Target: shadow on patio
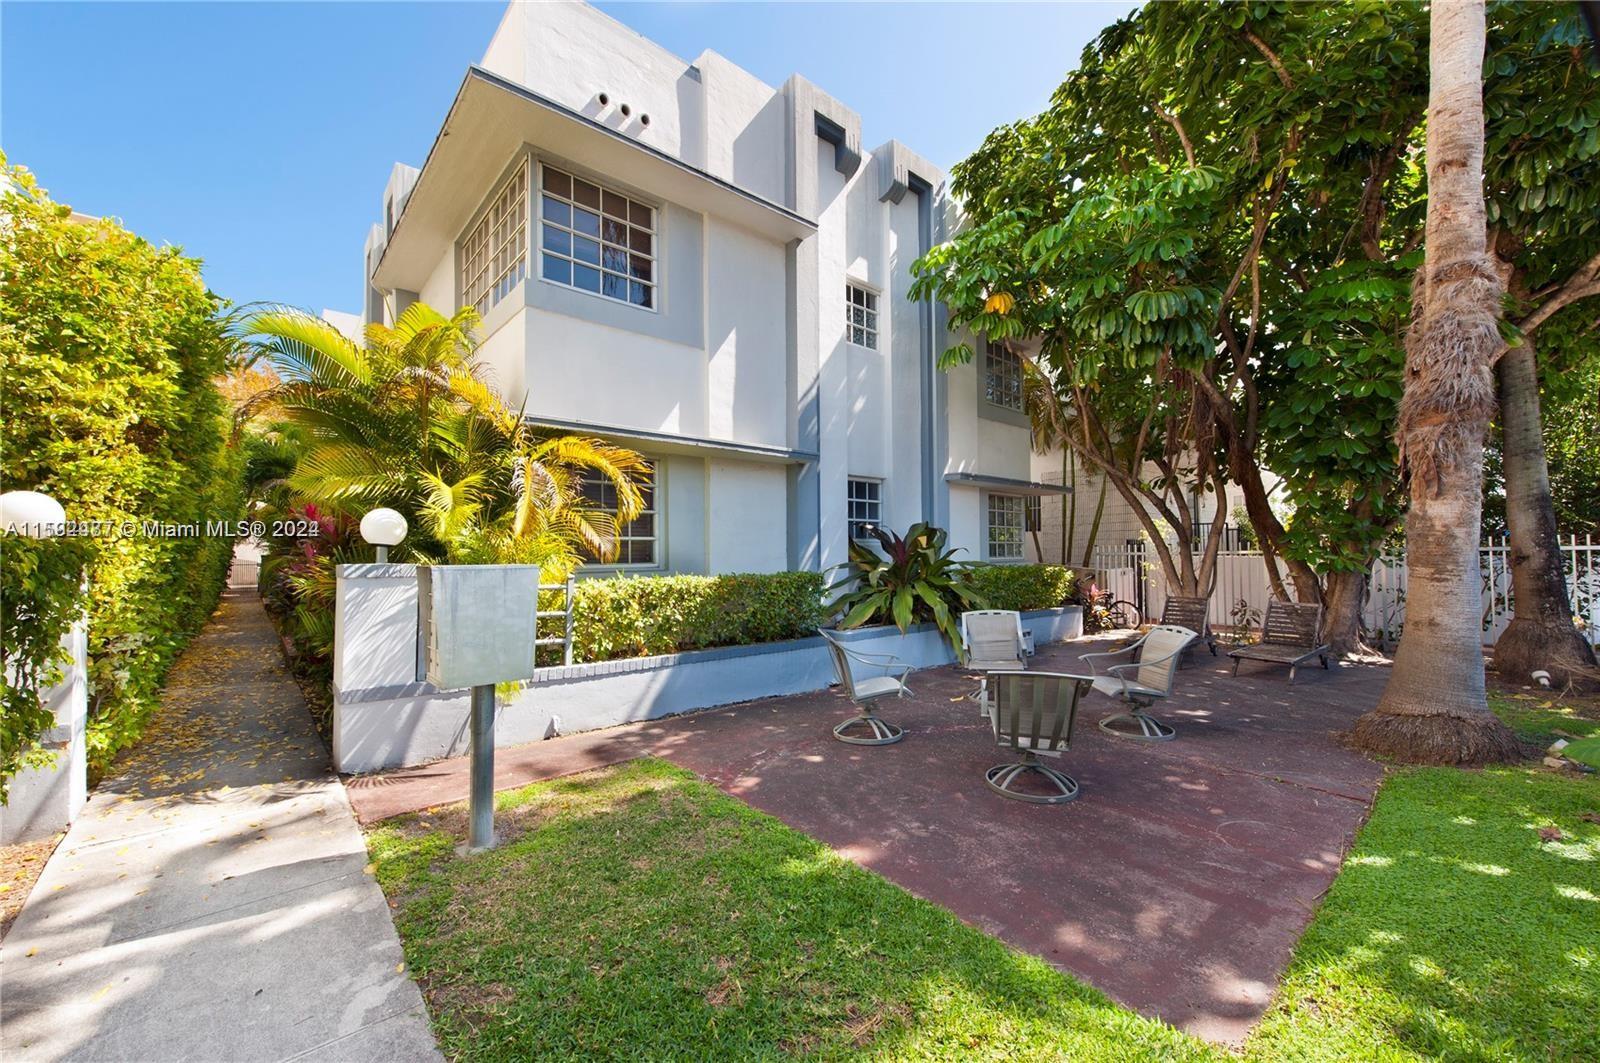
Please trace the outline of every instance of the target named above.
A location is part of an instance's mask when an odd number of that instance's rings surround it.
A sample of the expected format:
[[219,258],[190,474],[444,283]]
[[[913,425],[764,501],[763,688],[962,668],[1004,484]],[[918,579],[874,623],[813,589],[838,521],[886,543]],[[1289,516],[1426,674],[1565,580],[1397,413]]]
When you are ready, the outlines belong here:
[[[973,678],[951,667],[913,673],[912,697],[883,704],[882,714],[908,731],[900,744],[870,749],[834,742],[829,731],[852,707],[835,692],[785,697],[497,751],[497,785],[501,789],[644,755],[670,760],[991,934],[1083,978],[1130,1006],[1212,1040],[1238,1043],[1265,1008],[1282,969],[1364,817],[1382,774],[1380,766],[1341,747],[1333,737],[1378,699],[1386,671],[1360,667],[1304,670],[1291,688],[1284,669],[1246,664],[1237,679],[1201,649],[1180,670],[1174,698],[1154,711],[1179,729],[1175,742],[1148,744],[1106,735],[1094,723],[1116,707],[1100,694],[1085,698],[1071,751],[1057,764],[1083,786],[1076,802],[1046,807],[1007,801],[987,789],[982,772],[1010,755],[994,748],[985,722],[966,698]],[[350,780],[350,799],[363,822],[465,798],[465,762],[456,760]],[[1106,645],[1084,641],[1042,648],[1031,668],[1081,672],[1077,657]]]

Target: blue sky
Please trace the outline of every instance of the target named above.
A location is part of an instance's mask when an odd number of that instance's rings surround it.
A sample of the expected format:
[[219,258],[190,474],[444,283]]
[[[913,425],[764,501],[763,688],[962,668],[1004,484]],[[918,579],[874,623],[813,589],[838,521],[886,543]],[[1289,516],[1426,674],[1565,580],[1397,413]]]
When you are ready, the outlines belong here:
[[[6,3],[0,6],[0,142],[12,162],[29,166],[57,200],[90,214],[112,215],[154,242],[175,244],[204,259],[210,287],[234,301],[267,300],[359,310],[361,248],[393,161],[421,164],[467,66],[480,58],[505,6],[499,3]],[[942,166],[960,160],[996,125],[1036,112],[1098,31],[1135,5],[600,3],[621,21],[689,60],[710,47],[774,85],[798,71],[862,114],[866,147],[895,137]]]

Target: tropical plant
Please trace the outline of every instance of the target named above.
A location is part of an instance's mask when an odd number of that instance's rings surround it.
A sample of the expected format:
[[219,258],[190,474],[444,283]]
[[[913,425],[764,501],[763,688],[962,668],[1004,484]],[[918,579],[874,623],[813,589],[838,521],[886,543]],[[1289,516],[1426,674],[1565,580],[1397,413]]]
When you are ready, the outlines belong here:
[[840,628],[855,628],[871,622],[893,622],[903,633],[913,622],[933,621],[954,648],[961,645],[958,616],[961,611],[985,607],[985,600],[972,582],[973,563],[956,560],[956,550],[947,549],[947,532],[919,521],[902,536],[871,525],[866,530],[883,547],[882,555],[863,543],[851,541],[848,562],[841,566],[847,574],[828,589],[841,594],[832,605]]
[[1407,374],[1397,430],[1400,455],[1409,472],[1410,503],[1406,518],[1406,552],[1409,571],[1407,621],[1379,705],[1355,721],[1350,737],[1361,748],[1411,761],[1472,764],[1521,758],[1517,737],[1488,708],[1481,648],[1479,546],[1483,445],[1494,403],[1493,358],[1501,344],[1499,324],[1503,283],[1488,254],[1483,180],[1484,134],[1482,70],[1485,44],[1484,0],[1436,0],[1431,9],[1430,78],[1426,155],[1429,198],[1424,263],[1414,285],[1412,323],[1406,339]]
[[[476,311],[467,307],[449,318],[424,303],[410,306],[392,326],[369,325],[364,345],[355,343],[328,323],[298,310],[275,308],[253,314],[242,332],[281,379],[251,396],[240,409],[241,420],[271,416],[254,451],[265,473],[272,460],[293,456],[293,468],[280,482],[295,503],[311,503],[329,517],[357,518],[368,509],[384,506],[401,511],[413,530],[394,556],[424,561],[537,563],[559,577],[589,558],[608,559],[616,554],[616,528],[641,512],[649,464],[636,452],[598,440],[568,435],[541,436],[495,394],[475,353]],[[584,475],[597,473],[611,483],[619,504],[613,512],[587,502],[580,487]]]

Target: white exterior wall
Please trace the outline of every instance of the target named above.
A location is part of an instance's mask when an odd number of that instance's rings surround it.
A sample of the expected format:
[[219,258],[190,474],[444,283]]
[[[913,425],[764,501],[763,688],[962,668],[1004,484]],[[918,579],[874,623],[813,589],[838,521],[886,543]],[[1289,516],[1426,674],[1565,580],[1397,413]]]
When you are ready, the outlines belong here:
[[[526,278],[485,314],[481,354],[509,403],[536,419],[590,427],[656,459],[662,472],[658,568],[669,571],[726,571],[836,565],[847,558],[846,484],[851,475],[882,480],[883,523],[900,531],[918,519],[943,520],[971,557],[981,558],[986,537],[981,490],[944,483],[950,471],[1028,479],[1026,431],[977,415],[977,369],[969,366],[926,384],[925,367],[949,341],[925,335],[925,306],[909,300],[910,267],[948,212],[943,175],[896,143],[861,152],[858,117],[797,76],[776,89],[711,51],[688,63],[585,4],[511,4],[483,57],[483,68],[583,117],[547,121],[592,121],[738,189],[816,225],[814,236],[774,235],[718,198],[675,203],[626,170],[598,174],[568,161],[561,151],[579,151],[572,125],[532,137],[519,153],[458,139],[474,126],[457,116],[449,150],[463,153],[446,188],[461,190],[456,214],[475,218],[521,158],[530,160]],[[542,280],[539,267],[539,166],[547,162],[656,206],[656,308],[650,311]],[[391,306],[418,297],[447,312],[458,302],[456,248],[435,252],[460,219],[431,223],[425,219],[395,232],[385,246],[413,246],[406,276],[427,276],[418,293],[389,292]],[[846,342],[845,281],[863,284],[879,295],[878,346],[874,351]],[[409,194],[418,173],[397,165],[389,189]]]

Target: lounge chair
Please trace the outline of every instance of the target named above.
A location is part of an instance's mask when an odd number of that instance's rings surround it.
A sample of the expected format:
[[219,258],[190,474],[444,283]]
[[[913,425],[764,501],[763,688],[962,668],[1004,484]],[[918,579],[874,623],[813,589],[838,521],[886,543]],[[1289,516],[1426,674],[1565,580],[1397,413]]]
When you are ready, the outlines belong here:
[[[848,648],[835,633],[825,629],[818,629],[830,652],[838,681],[851,701],[858,707],[859,715],[832,728],[834,737],[849,744],[875,746],[896,743],[904,737],[903,729],[880,719],[872,711],[873,704],[883,697],[901,697],[911,692],[904,683],[911,668],[892,655],[868,653]],[[859,679],[855,676],[854,663],[883,674]],[[864,728],[868,734],[862,735],[846,733],[854,728]]]
[[1230,650],[1227,655],[1233,659],[1233,675],[1237,676],[1239,664],[1243,659],[1289,665],[1289,684],[1294,682],[1296,667],[1314,658],[1319,658],[1323,668],[1328,670],[1330,646],[1319,642],[1322,607],[1314,603],[1300,603],[1269,599],[1260,642]]
[[1169,596],[1164,603],[1160,623],[1164,625],[1182,627],[1198,632],[1196,643],[1203,642],[1214,658],[1217,654],[1217,641],[1211,630],[1209,622],[1209,597],[1198,597]]
[[[1078,703],[1093,681],[1091,677],[1057,673],[1038,672],[1020,673],[995,673],[990,679],[995,701],[990,717],[996,745],[1020,754],[1023,759],[994,766],[984,773],[988,786],[1005,798],[1041,804],[1058,804],[1073,800],[1079,793],[1079,785],[1071,777],[1038,761],[1039,755],[1057,757],[1069,749]],[[1025,781],[1036,779],[1047,785],[1045,794],[1022,788]]]
[[964,668],[985,673],[981,686],[973,697],[979,702],[981,715],[987,716],[990,708],[988,693],[987,673],[1025,670],[1026,642],[1019,612],[1010,610],[976,610],[961,613],[962,656]]
[[[1184,650],[1200,636],[1193,629],[1159,624],[1132,644],[1120,650],[1082,655],[1082,659],[1096,675],[1092,682],[1095,690],[1127,702],[1129,710],[1101,719],[1100,729],[1115,735],[1151,741],[1167,741],[1177,736],[1174,728],[1148,715],[1145,710],[1156,700],[1170,695],[1179,659]],[[1126,663],[1107,665],[1098,662],[1126,655],[1130,658]]]

